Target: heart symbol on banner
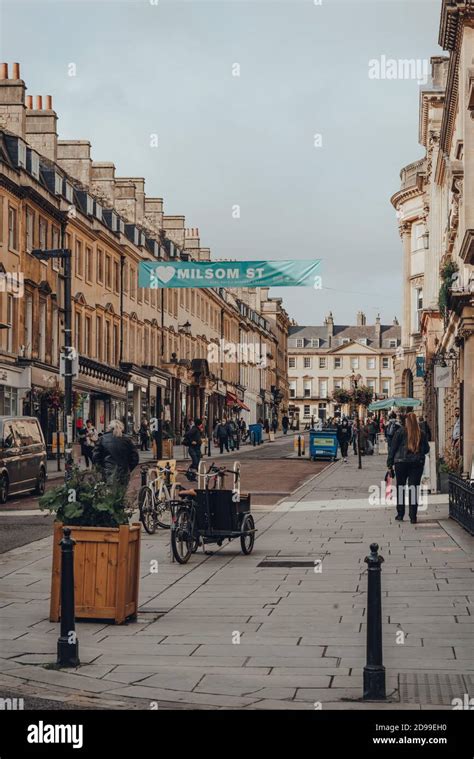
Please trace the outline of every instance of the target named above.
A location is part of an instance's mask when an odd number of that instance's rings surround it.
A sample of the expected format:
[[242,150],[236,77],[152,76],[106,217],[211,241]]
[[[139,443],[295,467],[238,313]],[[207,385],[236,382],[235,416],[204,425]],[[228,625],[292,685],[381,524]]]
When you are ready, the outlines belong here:
[[173,266],[163,266],[161,267],[157,267],[154,272],[156,277],[162,282],[166,284],[172,279],[175,274],[175,270]]

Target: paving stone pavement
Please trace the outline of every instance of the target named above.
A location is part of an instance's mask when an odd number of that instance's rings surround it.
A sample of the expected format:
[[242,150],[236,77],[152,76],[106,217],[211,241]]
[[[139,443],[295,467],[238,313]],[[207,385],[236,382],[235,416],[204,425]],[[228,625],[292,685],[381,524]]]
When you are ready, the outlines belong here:
[[[379,709],[380,704],[361,702],[365,655],[367,574],[364,559],[372,542],[377,542],[385,559],[382,576],[384,652],[388,698],[383,709],[449,709],[453,697],[462,697],[474,680],[474,664],[472,651],[474,555],[472,538],[448,517],[447,502],[436,496],[420,515],[418,525],[394,522],[394,506],[368,505],[368,488],[382,481],[384,470],[382,457],[365,458],[360,471],[355,458],[331,465],[271,510],[256,511],[258,535],[252,555],[242,556],[238,542],[224,546],[210,557],[197,552],[185,567],[169,562],[169,534],[142,535],[140,609],[137,621],[120,626],[92,623],[77,623],[82,667],[72,671],[44,668],[54,662],[59,626],[48,621],[52,538],[46,538],[1,555],[0,689],[2,696],[19,691],[76,704],[85,701],[106,708],[148,708],[153,701],[165,708],[302,709]],[[274,558],[320,562],[313,566],[258,566],[262,560]],[[153,560],[158,560],[158,573],[149,572]]]

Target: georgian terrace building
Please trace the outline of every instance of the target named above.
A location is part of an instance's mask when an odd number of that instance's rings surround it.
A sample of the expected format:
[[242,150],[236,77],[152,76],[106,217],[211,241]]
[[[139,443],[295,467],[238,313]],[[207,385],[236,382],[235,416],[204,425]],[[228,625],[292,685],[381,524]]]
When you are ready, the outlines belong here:
[[341,405],[332,400],[333,392],[340,388],[351,388],[352,377],[358,377],[358,383],[373,388],[375,398],[389,397],[394,391],[393,356],[400,344],[401,332],[397,319],[390,325],[382,325],[378,316],[374,325],[367,325],[364,312],[358,312],[355,326],[335,325],[332,312],[326,317],[323,326],[304,326],[294,325],[289,328],[288,349],[289,407],[291,420],[305,422],[319,418],[323,420],[338,413],[347,414],[351,411],[347,404]]
[[[178,436],[187,417],[198,415],[207,418],[210,425],[219,416],[245,407],[245,371],[253,373],[258,362],[259,394],[277,384],[276,359],[280,337],[272,328],[272,322],[245,302],[245,295],[219,288],[150,290],[138,288],[138,268],[141,260],[210,260],[210,250],[201,246],[198,229],[186,229],[184,216],[165,216],[162,199],[146,196],[144,178],[117,178],[114,163],[91,161],[91,144],[86,140],[58,140],[57,117],[50,98],[25,96],[26,87],[16,63],[9,79],[7,63],[0,66],[0,270],[3,284],[8,275],[22,276],[23,288],[20,297],[3,287],[0,293],[0,413],[32,413],[39,417],[49,442],[63,411],[52,407],[51,400],[57,393],[63,332],[62,265],[58,260],[39,261],[31,255],[32,250],[66,247],[72,250],[73,340],[79,355],[78,373],[74,382],[75,420],[91,417],[100,431],[111,418],[124,418],[129,430],[138,427],[142,414],[162,413]],[[243,329],[268,347],[269,358],[264,367],[253,353],[240,362],[212,348],[238,344]],[[248,422],[256,421],[252,413],[244,410]],[[272,413],[270,403],[262,411]]]
[[431,58],[431,79],[421,88],[418,138],[425,151],[424,157],[401,170],[402,188],[391,198],[397,214],[403,248],[404,294],[402,351],[396,363],[396,384],[402,391],[412,384],[423,403],[440,456],[451,447],[456,408],[460,407],[462,464],[465,472],[471,472],[474,450],[474,393],[472,387],[474,372],[474,125],[474,5],[456,0],[442,0],[438,43],[449,55]]

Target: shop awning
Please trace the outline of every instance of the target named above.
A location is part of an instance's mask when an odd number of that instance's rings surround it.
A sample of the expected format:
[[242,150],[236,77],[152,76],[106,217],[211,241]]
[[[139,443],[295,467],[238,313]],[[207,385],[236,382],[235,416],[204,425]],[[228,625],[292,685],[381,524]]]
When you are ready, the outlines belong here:
[[250,408],[234,394],[228,392],[226,398],[226,404],[230,406],[236,406],[244,410],[249,411],[250,411]]

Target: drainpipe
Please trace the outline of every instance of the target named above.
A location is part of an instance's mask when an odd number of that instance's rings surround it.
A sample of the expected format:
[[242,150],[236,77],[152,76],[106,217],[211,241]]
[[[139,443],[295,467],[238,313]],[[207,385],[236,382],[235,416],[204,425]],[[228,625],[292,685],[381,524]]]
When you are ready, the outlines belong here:
[[120,326],[120,335],[119,358],[119,367],[123,360],[123,321],[124,291],[123,282],[124,278],[125,260],[125,256],[121,254],[120,261]]

